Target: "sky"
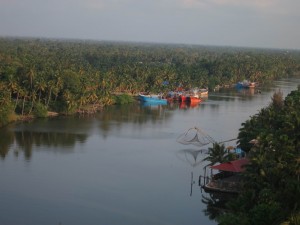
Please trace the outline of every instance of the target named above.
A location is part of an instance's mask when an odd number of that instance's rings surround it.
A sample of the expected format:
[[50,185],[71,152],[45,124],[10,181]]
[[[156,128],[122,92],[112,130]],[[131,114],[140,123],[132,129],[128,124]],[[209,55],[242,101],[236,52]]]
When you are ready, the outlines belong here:
[[94,40],[164,43],[196,44],[203,45],[248,47],[289,49],[300,49],[300,0],[294,0],[0,0],[0,36],[9,36],[32,37],[85,39]]

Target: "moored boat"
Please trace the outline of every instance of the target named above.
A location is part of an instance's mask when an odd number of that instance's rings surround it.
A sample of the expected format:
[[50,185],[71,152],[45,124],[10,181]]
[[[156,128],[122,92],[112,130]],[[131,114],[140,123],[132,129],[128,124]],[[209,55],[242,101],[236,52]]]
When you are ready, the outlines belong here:
[[239,82],[236,84],[236,88],[253,88],[257,85],[255,84],[257,83],[253,82],[247,80],[243,80],[245,81]]
[[208,94],[208,89],[200,89],[199,92],[199,94],[201,97],[209,95]]
[[187,96],[182,94],[182,95],[179,96],[178,99],[180,102],[184,102],[187,101]]
[[187,101],[191,103],[199,103],[203,100],[197,96],[189,96],[188,98],[187,96]]
[[256,85],[256,83],[254,82],[250,82],[248,85],[249,88],[254,88]]
[[172,91],[171,91],[167,94],[166,98],[168,102],[170,102],[179,101],[179,97],[181,93]]
[[168,104],[166,100],[165,102],[159,101],[160,102],[152,101],[142,101],[141,104],[141,106],[146,107],[151,106],[155,107],[156,106],[166,105]]
[[160,104],[165,104],[167,103],[167,99],[165,99],[160,95],[149,95],[139,94],[139,100],[143,101],[141,102],[145,102],[158,103],[156,104],[162,103]]

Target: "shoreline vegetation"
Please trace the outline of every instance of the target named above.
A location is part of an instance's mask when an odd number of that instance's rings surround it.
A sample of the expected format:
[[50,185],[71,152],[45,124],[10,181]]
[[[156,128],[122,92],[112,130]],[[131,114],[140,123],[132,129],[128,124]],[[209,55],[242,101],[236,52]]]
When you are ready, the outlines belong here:
[[[291,225],[300,225],[300,137],[300,84],[297,90],[293,91],[283,100],[283,94],[279,91],[274,93],[271,105],[262,109],[243,124],[238,136],[239,147],[246,151],[249,162],[242,174],[242,186],[240,194],[226,204],[225,211],[216,218],[220,225],[230,225],[234,224],[247,225],[264,225],[268,224]],[[255,144],[251,144],[251,140],[255,140]]]
[[164,93],[175,90],[179,87],[185,89],[190,89],[194,87],[207,87],[211,92],[217,87],[229,87],[243,80],[253,81],[262,84],[276,79],[293,75],[300,72],[300,52],[291,50],[262,49],[187,45],[136,43],[69,40],[29,38],[0,38],[0,127],[16,120],[26,120],[35,117],[44,117],[58,115],[69,115],[77,113],[85,113],[90,114],[102,110],[105,106],[115,104],[125,104],[133,101],[133,96],[141,92]]
[[[133,96],[141,92],[165,93],[180,87],[187,89],[194,87],[207,87],[211,90],[218,86],[223,87],[229,87],[243,80],[249,80],[263,84],[279,78],[287,77],[300,73],[300,51],[285,50],[213,47],[202,46],[101,42],[40,39],[0,38],[0,127],[17,120],[30,120],[36,117],[56,116],[61,114],[68,115],[76,113],[93,113],[108,105],[117,104],[126,104],[134,101]],[[225,210],[217,219],[220,225],[238,224],[243,225],[264,225],[269,224],[292,225],[300,224],[300,181],[300,85],[297,90],[291,92],[284,100],[281,92],[274,93],[271,104],[242,124],[238,137],[238,145],[246,152],[250,162],[244,174],[242,193],[236,198],[228,203]],[[248,144],[253,139],[257,140],[257,144]]]

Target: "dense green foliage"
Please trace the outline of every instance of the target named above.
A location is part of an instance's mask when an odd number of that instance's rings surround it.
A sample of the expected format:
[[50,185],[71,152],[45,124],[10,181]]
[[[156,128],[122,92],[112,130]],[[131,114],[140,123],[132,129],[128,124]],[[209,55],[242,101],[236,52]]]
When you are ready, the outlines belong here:
[[55,111],[68,114],[86,110],[87,105],[92,106],[93,110],[114,103],[113,94],[118,92],[135,94],[142,91],[161,92],[175,89],[179,84],[186,88],[195,87],[206,87],[213,88],[217,85],[229,85],[245,79],[261,82],[289,75],[299,70],[300,55],[298,51],[275,50],[210,47],[183,45],[164,45],[102,42],[40,39],[18,39],[0,38],[0,92],[7,92],[7,96],[1,95],[1,108],[4,102],[12,102],[13,110],[18,114],[27,115],[33,112],[35,107],[45,106],[47,110]]
[[114,97],[114,100],[115,104],[120,105],[126,104],[134,102],[134,100],[133,96],[131,96],[127,94],[123,94],[119,95],[115,95]]
[[13,106],[12,108],[11,104],[4,105],[4,104],[2,105],[1,103],[0,114],[0,127],[7,124],[8,123],[15,120],[15,114],[14,116]]
[[37,117],[41,117],[39,118],[46,117],[47,117],[47,110],[46,106],[40,103],[36,103],[34,109],[33,114]]
[[14,109],[10,100],[10,93],[3,83],[0,83],[0,127],[14,120]]
[[[243,124],[239,134],[241,148],[248,149],[248,155],[251,162],[245,173],[244,191],[237,200],[229,204],[229,209],[231,209],[231,213],[227,213],[221,217],[220,224],[232,224],[229,219],[234,217],[240,220],[239,224],[259,224],[263,225],[280,224],[299,224],[300,214],[300,86],[297,91],[293,91],[283,100],[280,92],[274,94],[272,103]],[[249,148],[248,142],[255,138],[258,142]]]
[[209,147],[208,156],[203,159],[202,161],[209,161],[209,164],[206,166],[211,166],[216,164],[217,163],[222,163],[231,161],[236,159],[236,154],[232,153],[230,153],[228,149],[226,149],[224,144],[215,143],[214,142],[212,147]]

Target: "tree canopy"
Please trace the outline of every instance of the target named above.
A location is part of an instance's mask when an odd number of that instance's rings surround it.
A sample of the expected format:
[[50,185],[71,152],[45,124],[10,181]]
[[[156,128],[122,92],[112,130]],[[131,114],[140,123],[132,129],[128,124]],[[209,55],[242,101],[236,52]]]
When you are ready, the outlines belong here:
[[[239,221],[239,224],[291,224],[299,224],[300,220],[300,118],[300,85],[297,90],[292,92],[284,99],[282,99],[282,94],[278,92],[274,94],[271,104],[245,122],[240,130],[239,137],[241,147],[247,149],[250,162],[244,175],[244,191],[237,200],[229,204],[230,213],[227,213],[221,217],[220,224],[232,224],[232,219]],[[255,144],[249,147],[249,141],[254,138],[256,140]]]
[[262,82],[289,75],[300,70],[300,55],[298,51],[225,47],[220,47],[189,45],[178,45],[135,43],[128,43],[70,40],[42,39],[0,38],[0,73],[1,103],[2,113],[15,112],[22,115],[27,115],[32,113],[37,104],[41,107],[45,106],[47,110],[68,114],[80,110],[87,105],[91,105],[96,109],[114,103],[113,93],[127,93],[134,94],[145,91],[158,92],[173,90],[180,85],[186,88],[197,87],[206,87],[213,88],[217,85],[229,85],[245,79]]

